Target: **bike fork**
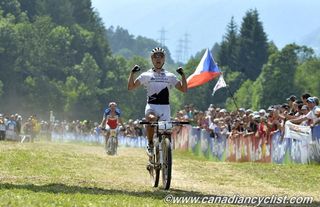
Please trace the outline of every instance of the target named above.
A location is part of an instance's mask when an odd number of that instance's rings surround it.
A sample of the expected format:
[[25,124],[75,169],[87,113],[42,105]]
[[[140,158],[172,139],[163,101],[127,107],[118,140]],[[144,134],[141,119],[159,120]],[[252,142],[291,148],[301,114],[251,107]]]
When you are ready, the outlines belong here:
[[162,168],[163,164],[163,152],[162,147],[160,142],[159,145],[159,163],[160,161],[159,165],[160,163],[160,168]]

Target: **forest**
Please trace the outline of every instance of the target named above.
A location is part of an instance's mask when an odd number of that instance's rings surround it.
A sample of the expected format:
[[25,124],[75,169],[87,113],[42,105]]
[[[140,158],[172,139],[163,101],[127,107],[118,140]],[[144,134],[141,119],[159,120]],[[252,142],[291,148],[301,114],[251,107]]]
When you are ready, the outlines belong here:
[[[127,91],[127,79],[131,68],[136,64],[140,65],[143,71],[151,67],[150,54],[151,49],[158,45],[157,41],[141,36],[136,37],[130,34],[125,28],[117,27],[106,28],[99,15],[93,8],[90,0],[1,0],[0,5],[0,113],[18,113],[26,116],[36,114],[43,119],[49,119],[49,112],[53,111],[56,117],[68,120],[81,119],[100,120],[104,109],[109,101],[117,101],[125,118],[141,118],[144,113],[146,95],[143,88],[133,91]],[[270,40],[264,30],[258,11],[253,9],[245,12],[240,26],[231,18],[221,42],[216,42],[208,46],[211,50],[239,107],[250,108],[257,110],[275,104],[282,104],[291,93],[299,96],[303,93],[308,92],[315,96],[319,96],[320,82],[320,59],[311,48],[293,43],[289,43],[280,49]],[[231,110],[235,110],[235,106],[226,88],[222,88],[216,92],[215,96],[211,96],[212,89],[217,81],[213,80],[205,85],[189,90],[185,95],[173,90],[171,94],[171,104],[173,113],[187,104],[192,103],[198,108],[204,110],[211,104]],[[199,62],[206,47],[190,58],[183,66],[188,76],[192,74]],[[171,57],[170,51],[165,47],[167,54],[165,67],[172,72],[183,63],[176,63]]]

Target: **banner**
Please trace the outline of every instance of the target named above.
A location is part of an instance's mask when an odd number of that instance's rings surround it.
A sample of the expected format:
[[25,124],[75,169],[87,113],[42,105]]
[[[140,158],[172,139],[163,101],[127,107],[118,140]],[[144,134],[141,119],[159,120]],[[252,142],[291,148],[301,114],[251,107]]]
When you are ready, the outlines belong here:
[[[305,140],[293,139],[288,137],[284,139],[282,132],[278,131],[268,135],[258,136],[252,135],[234,134],[228,137],[224,136],[214,138],[209,136],[209,134],[198,128],[191,127],[186,135],[183,130],[173,134],[174,137],[179,139],[184,140],[183,136],[188,136],[188,148],[196,155],[202,155],[216,161],[248,162],[280,163],[284,164],[297,163],[320,163],[320,126],[316,126],[312,128],[312,142],[308,142]],[[177,146],[182,146],[186,148],[185,141],[182,141],[183,144],[177,144]]]
[[283,138],[280,131],[277,131],[277,132],[273,134],[272,139],[272,149],[271,147],[272,161],[274,163],[284,163],[285,161],[285,155],[290,151],[288,150],[290,147],[290,139],[283,139]]
[[218,161],[225,161],[226,159],[226,139],[226,135],[221,135],[221,134],[214,138],[210,137],[212,138],[212,148],[211,148],[213,159]]
[[297,125],[292,123],[289,121],[288,120],[285,124],[285,133],[284,138],[290,138],[303,141],[307,141],[308,143],[312,141],[312,137],[311,128],[308,126]]

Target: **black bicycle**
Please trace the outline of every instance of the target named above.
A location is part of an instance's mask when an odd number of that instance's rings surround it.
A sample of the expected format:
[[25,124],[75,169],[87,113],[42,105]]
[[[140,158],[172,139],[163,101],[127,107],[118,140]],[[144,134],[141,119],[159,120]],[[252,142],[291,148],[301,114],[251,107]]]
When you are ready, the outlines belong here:
[[150,125],[156,128],[154,136],[154,153],[149,162],[147,168],[150,174],[151,180],[153,187],[158,187],[160,176],[160,170],[162,173],[162,180],[164,189],[167,190],[170,188],[172,171],[172,152],[171,135],[171,131],[174,126],[181,126],[185,124],[189,124],[189,122],[169,121],[161,121],[151,122],[141,121],[140,124]]

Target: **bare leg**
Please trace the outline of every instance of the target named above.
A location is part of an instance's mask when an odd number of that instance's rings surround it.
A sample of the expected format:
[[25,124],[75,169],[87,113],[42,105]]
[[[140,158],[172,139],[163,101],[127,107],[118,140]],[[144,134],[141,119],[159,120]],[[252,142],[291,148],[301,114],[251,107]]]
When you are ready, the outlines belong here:
[[108,131],[104,133],[105,141],[105,148],[107,151],[107,145],[110,133],[109,131]]
[[[147,137],[149,146],[153,146],[153,139],[154,131],[154,127],[153,127],[149,125],[148,124],[146,128],[147,132]],[[146,115],[146,119],[148,122],[152,122],[156,121],[157,118],[155,114],[151,113],[150,113]]]

